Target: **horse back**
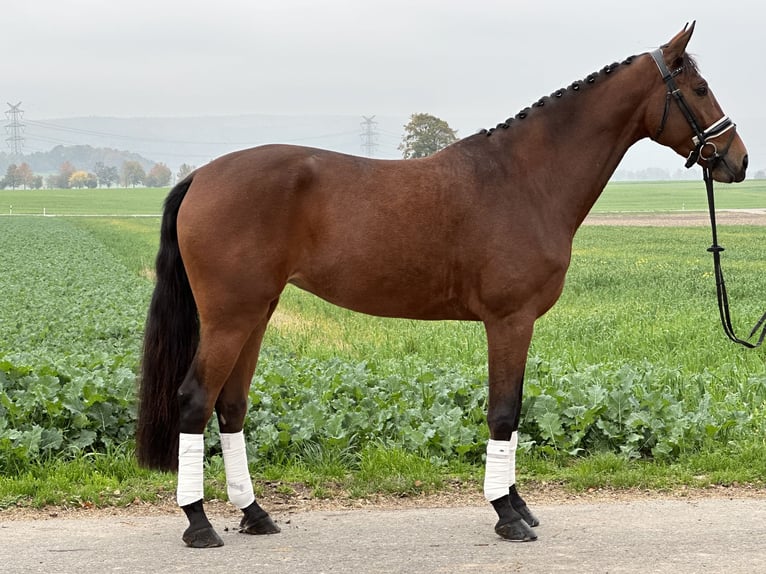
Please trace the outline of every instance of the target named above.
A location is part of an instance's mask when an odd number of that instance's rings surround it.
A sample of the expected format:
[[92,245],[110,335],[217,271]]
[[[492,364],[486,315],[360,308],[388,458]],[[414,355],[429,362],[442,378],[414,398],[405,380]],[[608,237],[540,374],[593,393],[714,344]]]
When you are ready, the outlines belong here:
[[509,248],[515,243],[507,237],[513,228],[512,203],[488,182],[479,181],[474,164],[447,150],[420,160],[376,160],[297,146],[270,145],[227,155],[197,171],[179,215],[179,239],[187,266],[204,266],[206,276],[237,273],[236,269],[258,269],[259,289],[279,290],[287,281],[338,305],[375,315],[432,319],[479,319],[481,292],[492,275],[506,275],[494,282],[513,282]]

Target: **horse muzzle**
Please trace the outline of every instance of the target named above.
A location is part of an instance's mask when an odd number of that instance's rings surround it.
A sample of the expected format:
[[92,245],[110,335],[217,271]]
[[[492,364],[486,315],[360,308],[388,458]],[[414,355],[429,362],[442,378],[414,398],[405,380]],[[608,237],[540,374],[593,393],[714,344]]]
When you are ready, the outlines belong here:
[[[748,163],[748,155],[744,145],[736,131],[736,125],[726,116],[692,139],[695,146],[690,153],[685,166],[689,168],[697,163],[710,170],[714,180],[724,183],[740,182],[744,180]],[[722,148],[718,149],[720,142],[716,139],[728,132],[728,136]]]

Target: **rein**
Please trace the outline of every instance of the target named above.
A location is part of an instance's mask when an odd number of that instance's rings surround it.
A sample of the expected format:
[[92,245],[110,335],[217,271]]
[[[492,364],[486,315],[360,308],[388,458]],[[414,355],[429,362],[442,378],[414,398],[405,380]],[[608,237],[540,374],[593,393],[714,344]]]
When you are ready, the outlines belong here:
[[766,338],[766,313],[760,318],[751,331],[747,339],[751,339],[759,328],[763,327],[755,344],[737,337],[733,328],[730,315],[728,297],[721,265],[720,255],[725,249],[718,244],[714,202],[713,179],[709,167],[705,166],[703,170],[703,176],[706,186],[712,233],[712,245],[706,250],[713,255],[718,304],[721,323],[725,333],[730,340],[751,349],[759,347]]
[[[704,130],[700,129],[697,120],[676,84],[674,78],[684,70],[683,65],[670,72],[664,62],[662,49],[656,49],[651,54],[668,89],[662,121],[654,137],[655,141],[663,131],[668,115],[671,97],[675,99],[681,111],[695,134],[692,138],[695,147],[690,153],[685,164],[686,169],[692,167],[701,157],[704,162],[703,169],[703,178],[706,188],[712,232],[712,246],[706,250],[713,255],[719,313],[722,326],[727,337],[732,341],[751,349],[761,346],[766,338],[766,313],[758,320],[746,339],[751,339],[760,328],[761,332],[755,343],[739,338],[734,331],[729,310],[729,303],[720,258],[724,248],[718,244],[715,211],[712,169],[718,161],[724,158],[734,137],[734,131],[720,154],[715,143],[708,141],[736,128],[736,125],[726,115]],[[701,155],[703,149],[708,146],[713,150],[710,156]]]

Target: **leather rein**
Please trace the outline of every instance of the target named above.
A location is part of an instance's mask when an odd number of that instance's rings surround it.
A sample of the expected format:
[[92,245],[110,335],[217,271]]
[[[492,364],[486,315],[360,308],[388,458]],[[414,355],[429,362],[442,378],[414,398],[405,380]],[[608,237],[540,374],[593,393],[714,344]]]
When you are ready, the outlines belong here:
[[[676,84],[674,78],[684,70],[684,65],[671,71],[667,67],[664,61],[662,48],[650,52],[668,89],[661,123],[653,139],[657,140],[664,129],[668,115],[671,97],[675,100],[694,133],[692,140],[695,147],[690,153],[685,164],[685,168],[690,168],[702,158],[703,178],[706,186],[712,233],[712,246],[707,249],[713,256],[720,319],[725,333],[730,340],[748,348],[758,348],[766,338],[766,312],[757,322],[746,339],[739,338],[734,331],[730,315],[728,297],[720,261],[724,248],[718,244],[715,212],[712,170],[718,162],[724,159],[735,136],[736,126],[728,116],[723,117],[704,130],[700,129],[700,125]],[[711,140],[731,130],[731,134],[721,153]],[[755,343],[749,341],[760,328],[761,332]],[[702,154],[703,150],[709,152],[709,155]]]

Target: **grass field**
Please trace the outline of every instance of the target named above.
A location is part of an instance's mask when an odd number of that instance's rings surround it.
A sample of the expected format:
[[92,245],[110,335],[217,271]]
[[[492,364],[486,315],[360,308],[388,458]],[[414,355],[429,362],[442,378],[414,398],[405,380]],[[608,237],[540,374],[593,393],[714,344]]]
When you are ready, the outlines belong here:
[[[707,202],[705,186],[700,177],[699,181],[640,182],[610,182],[594,207],[593,212],[638,212],[653,211],[657,212],[676,211],[707,211]],[[716,206],[721,209],[766,208],[766,180],[747,180],[741,183],[728,185],[716,183]]]
[[132,188],[130,189],[77,189],[55,190],[0,190],[0,215],[99,215],[104,216],[113,215],[124,216],[147,215],[157,215],[161,213],[162,203],[169,190],[165,188]]
[[[169,190],[165,188],[136,188],[132,189],[0,190],[0,214],[65,215],[135,215],[160,214],[163,201]],[[611,182],[593,208],[593,212],[698,211],[705,211],[707,207],[704,183],[699,181],[645,182]],[[766,208],[766,180],[747,180],[738,184],[717,184],[716,204],[720,209]]]
[[[583,227],[576,237],[572,265],[561,301],[537,325],[528,365],[519,467],[523,480],[560,480],[578,488],[603,485],[634,486],[751,482],[762,485],[766,471],[766,374],[763,351],[746,351],[726,341],[718,323],[707,229]],[[58,503],[119,504],[173,490],[172,476],[138,470],[130,457],[135,376],[158,239],[159,217],[124,217],[157,212],[167,190],[92,190],[59,192],[0,191],[0,205],[14,204],[14,217],[0,217],[2,277],[0,281],[0,475],[0,505]],[[255,476],[262,480],[286,479],[305,483],[320,497],[341,489],[360,496],[376,491],[409,493],[440,488],[449,476],[480,482],[485,441],[486,343],[481,324],[380,319],[341,310],[296,289],[287,288],[267,334],[261,363],[253,384],[247,430]],[[720,230],[733,314],[741,332],[762,314],[766,261],[766,228],[730,226]],[[596,208],[606,211],[673,210],[678,198],[705,200],[702,184],[641,184],[611,184]],[[720,189],[720,207],[764,207],[759,182]],[[52,218],[17,216],[25,200],[35,197],[34,208],[51,213],[110,216]],[[220,458],[214,457],[207,471],[216,479],[208,495],[225,497]]]

